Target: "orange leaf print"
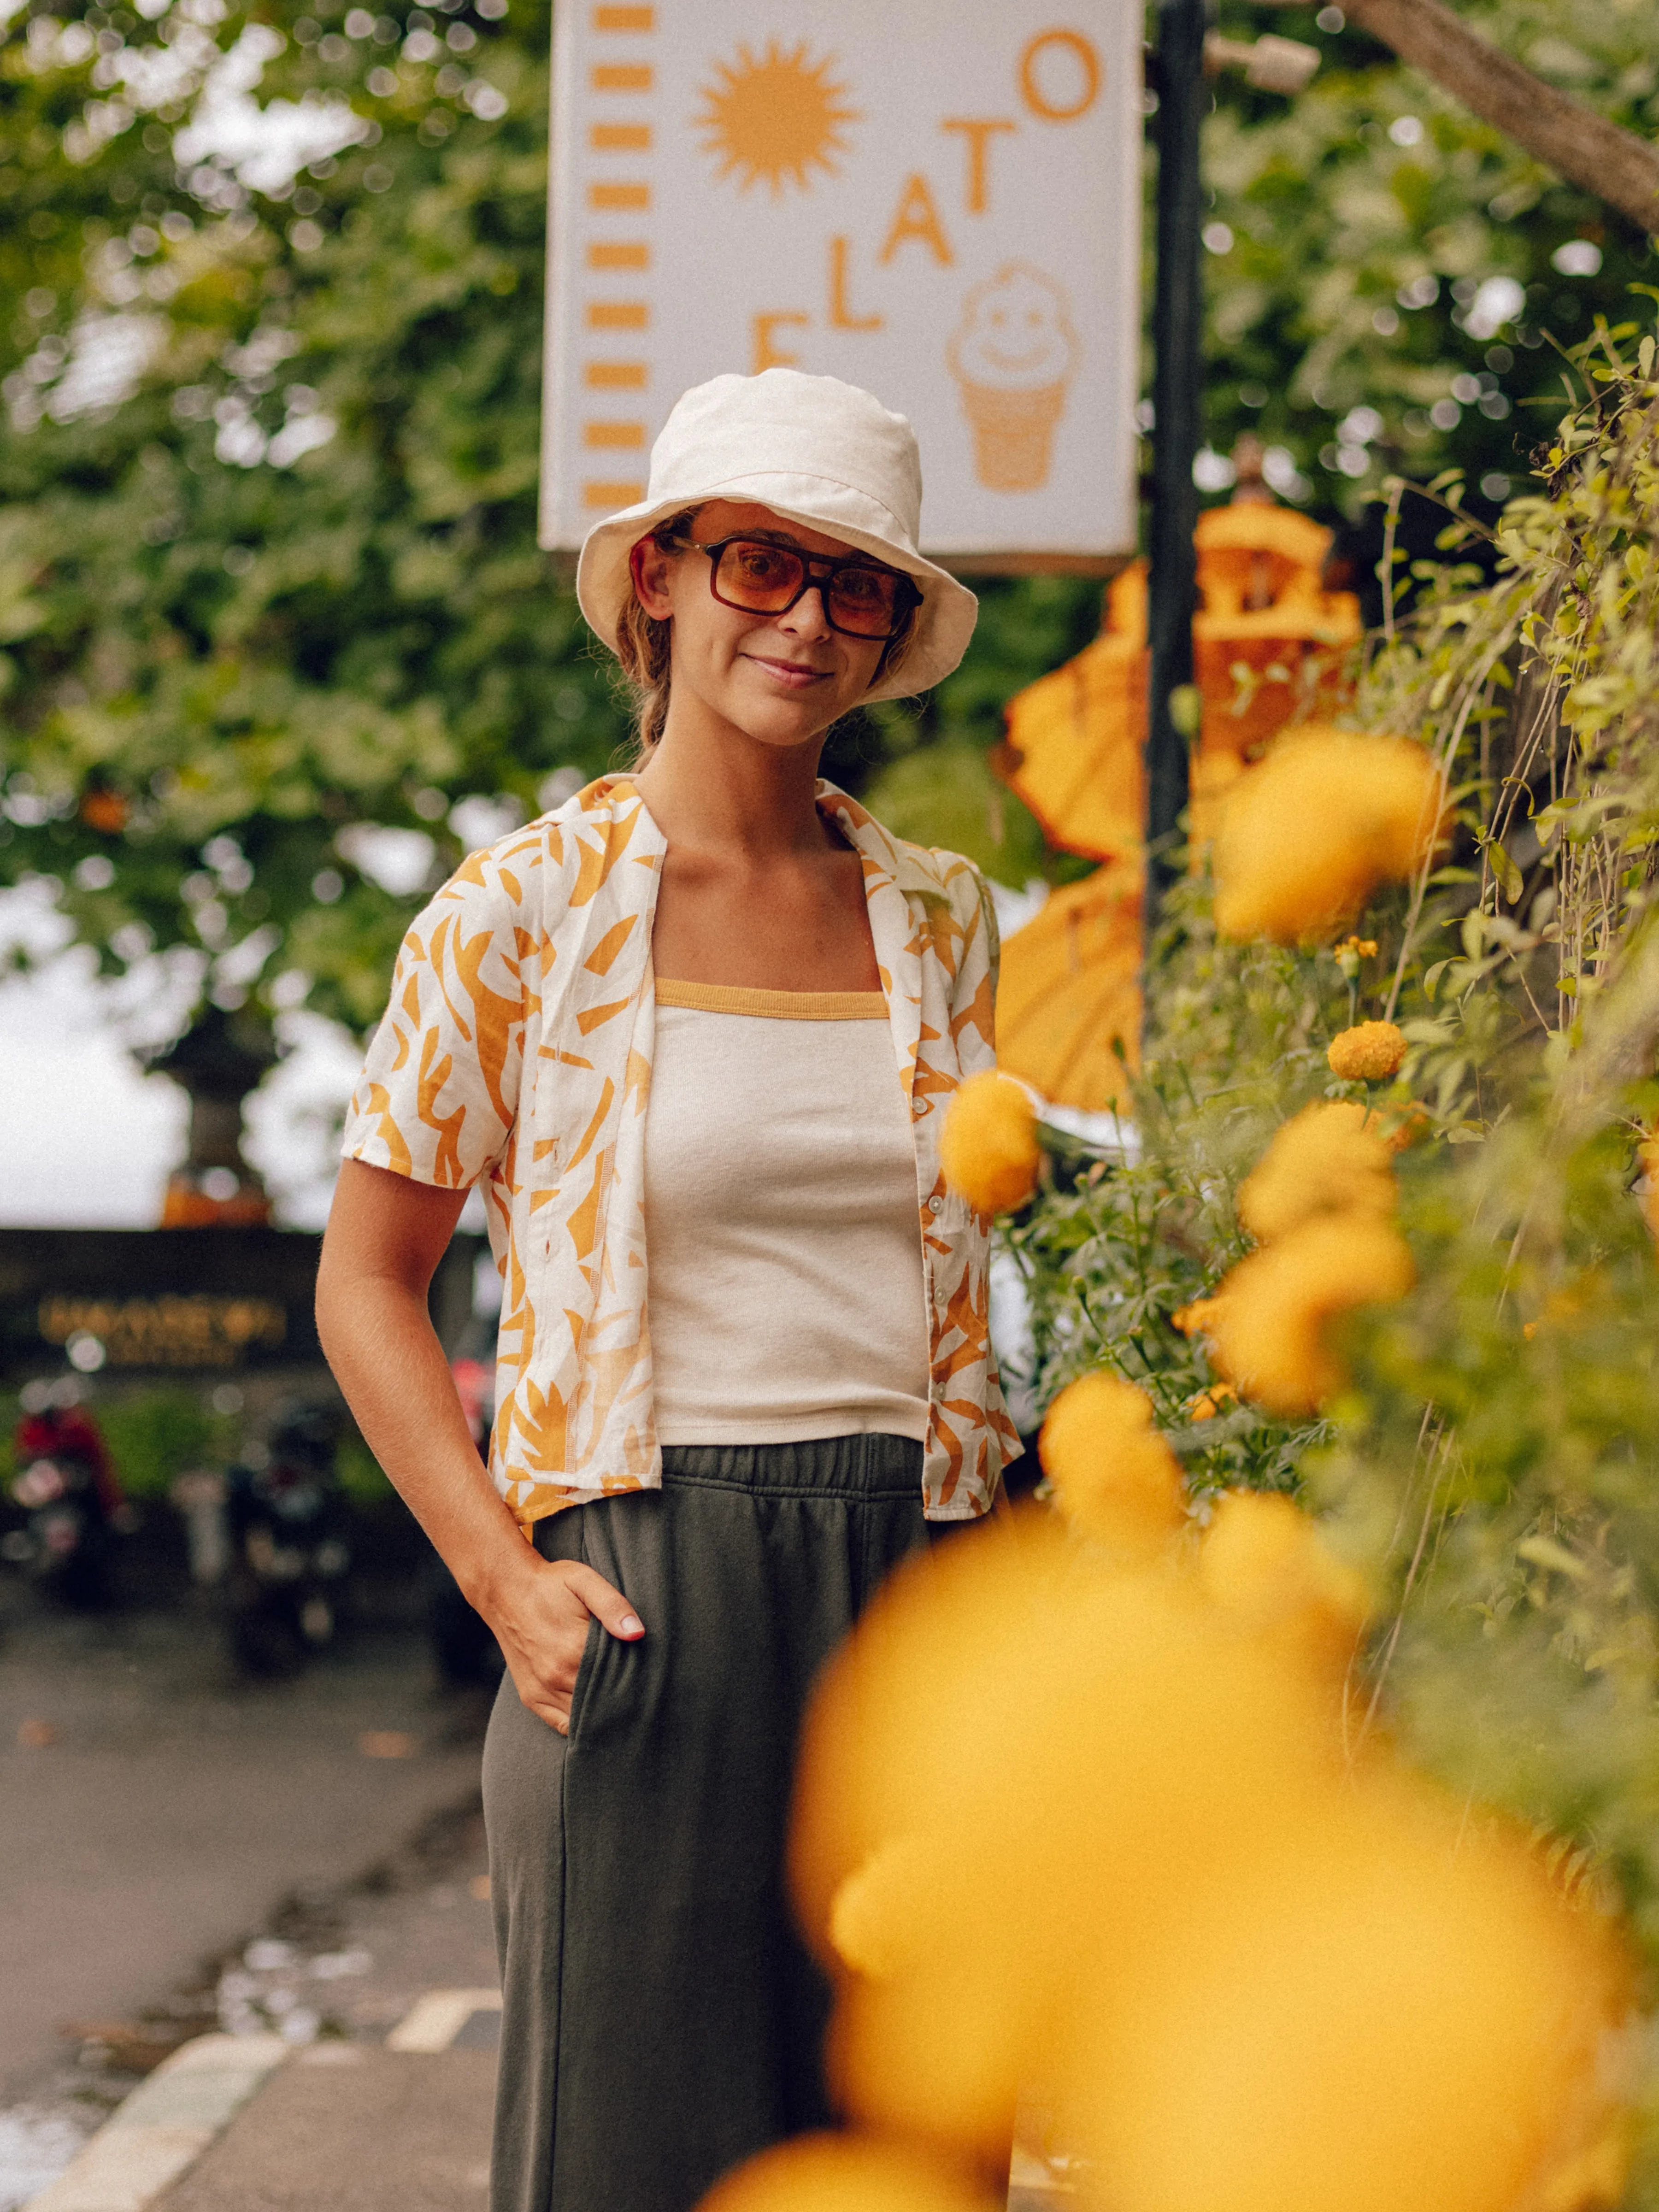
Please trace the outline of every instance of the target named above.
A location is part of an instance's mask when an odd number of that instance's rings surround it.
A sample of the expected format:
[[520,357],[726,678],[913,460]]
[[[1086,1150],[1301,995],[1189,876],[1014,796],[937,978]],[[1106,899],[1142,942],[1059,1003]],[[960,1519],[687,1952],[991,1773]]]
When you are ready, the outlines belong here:
[[584,964],[589,971],[602,976],[607,974],[636,926],[638,917],[630,915],[605,932]]
[[453,1064],[450,1054],[441,1052],[438,1034],[428,1030],[422,1036],[417,1108],[421,1121],[438,1134],[438,1144],[434,1159],[434,1181],[440,1187],[456,1188],[465,1181],[459,1158],[459,1136],[466,1117],[464,1105],[447,1116],[437,1112],[437,1097],[449,1080]]
[[410,1173],[411,1163],[410,1150],[403,1137],[392,1107],[389,1092],[385,1084],[371,1083],[367,1085],[366,1111],[377,1122],[377,1133],[390,1155],[386,1164],[392,1171],[406,1176]]

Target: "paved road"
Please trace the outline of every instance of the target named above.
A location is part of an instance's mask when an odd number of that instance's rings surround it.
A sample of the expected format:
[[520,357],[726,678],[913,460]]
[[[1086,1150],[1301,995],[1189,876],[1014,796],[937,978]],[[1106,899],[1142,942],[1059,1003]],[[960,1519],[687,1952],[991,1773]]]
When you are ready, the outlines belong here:
[[404,1632],[377,1632],[285,1686],[246,1686],[231,1674],[211,1623],[180,1615],[137,1615],[94,1622],[45,1613],[8,1576],[0,1584],[0,2209],[16,2200],[5,2169],[20,2106],[52,2119],[85,2083],[65,2084],[65,2026],[118,2023],[154,2013],[182,1991],[212,1988],[211,1962],[266,1924],[278,1901],[297,1891],[327,1892],[392,1852],[434,1814],[476,1790],[481,1709],[435,1697],[422,1640]]

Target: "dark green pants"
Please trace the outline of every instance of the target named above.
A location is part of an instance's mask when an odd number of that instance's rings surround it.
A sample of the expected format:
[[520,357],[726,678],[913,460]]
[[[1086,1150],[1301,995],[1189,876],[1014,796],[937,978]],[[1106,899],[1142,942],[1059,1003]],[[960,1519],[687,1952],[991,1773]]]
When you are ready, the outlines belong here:
[[647,1627],[637,1644],[618,1643],[593,1623],[574,1692],[568,1739],[526,1711],[505,1679],[484,1749],[484,1796],[504,2001],[490,2212],[689,2212],[719,2175],[754,2151],[830,2118],[819,2066],[829,1992],[791,1926],[781,1867],[798,1731],[815,1677],[891,1567],[925,1541],[919,1443],[888,1436],[855,1436],[793,1445],[670,1449],[661,1492],[623,1495],[562,1511],[538,1526],[544,1556],[584,1560],[627,1595]]

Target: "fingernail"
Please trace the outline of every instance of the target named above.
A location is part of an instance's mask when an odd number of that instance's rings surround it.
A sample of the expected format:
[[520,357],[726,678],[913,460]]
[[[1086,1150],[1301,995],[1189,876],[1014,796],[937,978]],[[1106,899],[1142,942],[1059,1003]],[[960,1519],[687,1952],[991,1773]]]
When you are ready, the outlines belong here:
[[635,1636],[643,1632],[643,1623],[635,1616],[630,1613],[623,1617],[619,1624],[619,1632],[625,1636]]

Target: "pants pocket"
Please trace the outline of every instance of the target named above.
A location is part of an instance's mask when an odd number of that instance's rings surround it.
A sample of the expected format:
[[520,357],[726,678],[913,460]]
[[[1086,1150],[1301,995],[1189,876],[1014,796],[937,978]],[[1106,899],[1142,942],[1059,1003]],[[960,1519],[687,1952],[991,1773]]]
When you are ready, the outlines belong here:
[[607,1633],[597,1616],[590,1615],[583,1651],[572,1691],[568,1742],[574,1747],[583,1712],[588,1702],[594,1674],[600,1660],[600,1644]]

